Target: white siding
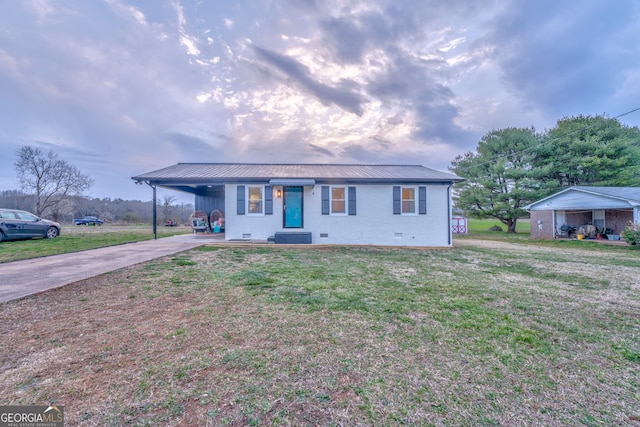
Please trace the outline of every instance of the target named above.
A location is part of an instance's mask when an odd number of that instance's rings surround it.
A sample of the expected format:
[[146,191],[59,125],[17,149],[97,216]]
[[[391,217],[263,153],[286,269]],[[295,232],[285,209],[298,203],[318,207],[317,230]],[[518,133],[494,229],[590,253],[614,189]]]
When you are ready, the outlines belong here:
[[[237,215],[237,185],[226,184],[225,187],[225,240],[232,240],[244,239],[257,240],[267,240],[268,236],[273,236],[274,232],[282,228],[282,198],[276,198],[276,189],[272,187],[273,201],[273,215],[258,215],[248,214],[245,206],[245,215]],[[245,189],[250,186],[264,186],[269,185],[264,183],[245,183]]]
[[273,215],[256,216],[236,214],[236,193],[237,185],[226,185],[225,218],[225,237],[229,240],[241,239],[264,240],[278,232],[287,231],[296,231],[311,232],[313,244],[361,244],[440,247],[451,245],[449,194],[447,185],[425,185],[427,192],[427,215],[393,215],[393,204],[392,185],[357,185],[357,215],[321,215],[321,185],[304,187],[304,228],[283,229],[283,199],[276,197],[277,188],[273,188]]

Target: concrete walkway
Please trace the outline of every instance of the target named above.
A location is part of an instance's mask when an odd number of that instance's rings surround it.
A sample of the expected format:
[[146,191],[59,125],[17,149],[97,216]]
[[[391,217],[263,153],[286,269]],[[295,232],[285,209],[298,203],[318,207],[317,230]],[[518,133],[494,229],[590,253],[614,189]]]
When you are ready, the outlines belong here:
[[72,283],[132,265],[195,248],[206,243],[203,239],[199,239],[191,234],[175,236],[84,251],[5,263],[0,264],[0,303],[6,302]]

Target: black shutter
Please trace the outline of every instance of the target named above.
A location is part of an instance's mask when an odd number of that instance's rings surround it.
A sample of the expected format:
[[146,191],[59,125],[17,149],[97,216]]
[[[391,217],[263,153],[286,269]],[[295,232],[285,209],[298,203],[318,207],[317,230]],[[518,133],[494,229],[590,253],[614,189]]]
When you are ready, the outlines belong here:
[[265,202],[265,215],[272,215],[273,213],[273,193],[272,186],[265,186],[264,192]]
[[397,215],[401,214],[401,187],[399,186],[393,186],[393,215]]
[[237,188],[237,215],[244,215],[245,213],[245,186],[243,185],[238,185]]
[[330,211],[329,189],[329,186],[322,186],[321,189],[321,198],[322,202],[321,213],[323,215],[329,215]]
[[419,214],[424,215],[426,215],[427,211],[426,189],[426,187],[422,186],[421,186],[417,189],[419,190],[418,194],[419,198]]
[[348,187],[348,214],[351,215],[356,215],[356,187]]

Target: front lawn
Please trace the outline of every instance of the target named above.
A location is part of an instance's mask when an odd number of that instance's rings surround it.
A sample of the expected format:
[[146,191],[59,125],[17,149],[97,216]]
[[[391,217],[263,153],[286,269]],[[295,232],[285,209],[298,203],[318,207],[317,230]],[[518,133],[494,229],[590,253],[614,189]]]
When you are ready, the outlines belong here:
[[[54,239],[37,239],[14,241],[1,241],[0,246],[0,263],[19,260],[79,251],[139,241],[154,239],[152,225],[129,225],[123,226],[117,225],[89,226],[63,225],[61,235]],[[192,229],[188,227],[159,227],[157,229],[157,237],[166,237],[178,234],[192,233]]]
[[0,305],[0,405],[55,403],[64,406],[67,425],[413,425],[587,425],[637,425],[639,417],[640,327],[640,254],[634,251],[605,254],[572,247],[561,253],[553,248],[464,239],[454,249],[436,250],[345,248],[206,247],[118,271],[49,292]]

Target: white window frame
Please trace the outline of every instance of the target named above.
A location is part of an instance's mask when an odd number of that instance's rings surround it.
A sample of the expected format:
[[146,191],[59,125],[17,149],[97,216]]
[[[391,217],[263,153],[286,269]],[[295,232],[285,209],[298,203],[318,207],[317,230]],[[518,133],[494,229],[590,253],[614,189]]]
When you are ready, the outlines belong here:
[[[337,216],[348,216],[348,186],[330,186],[329,203],[330,210],[329,208],[330,215]],[[342,200],[344,205],[344,212],[334,212],[333,207],[334,198],[333,197],[333,189],[342,189],[344,195],[343,199],[334,199],[337,201]]]
[[[265,216],[265,187],[260,185],[246,185],[246,210],[245,208],[246,215],[257,216]],[[250,190],[254,188],[259,188],[261,197],[260,201],[261,205],[261,212],[251,212],[250,205],[251,207]]]
[[[400,209],[401,215],[412,216],[418,216],[419,192],[417,186],[401,186],[400,193]],[[413,201],[414,210],[411,212],[405,212],[404,207],[404,201]],[[412,189],[414,197],[413,199],[404,199],[404,189]]]

